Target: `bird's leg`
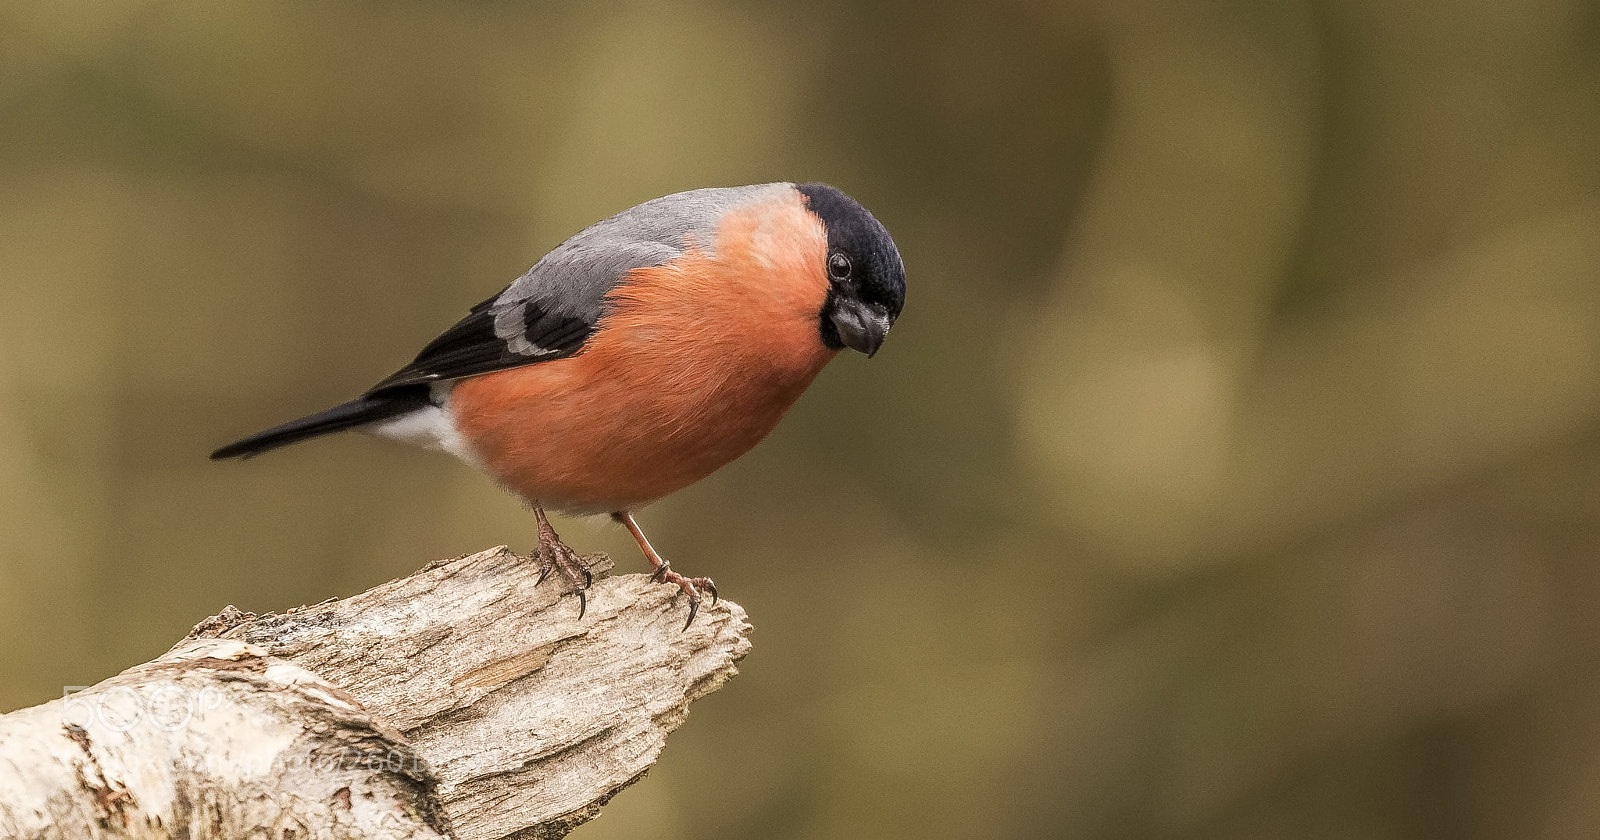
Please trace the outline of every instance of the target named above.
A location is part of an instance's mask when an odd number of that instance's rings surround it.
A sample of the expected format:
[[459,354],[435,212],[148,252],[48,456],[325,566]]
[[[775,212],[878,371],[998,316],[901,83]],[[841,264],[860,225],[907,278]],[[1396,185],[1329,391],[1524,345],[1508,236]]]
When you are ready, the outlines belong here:
[[580,621],[586,612],[586,591],[592,583],[592,576],[578,555],[569,547],[562,542],[550,524],[542,507],[535,504],[534,510],[538,523],[538,534],[539,544],[537,558],[540,565],[540,575],[536,584],[542,583],[552,570],[559,569],[569,585],[570,591],[578,596],[580,601]]
[[703,590],[709,592],[713,598],[712,604],[716,604],[718,597],[717,589],[711,579],[706,577],[686,577],[672,570],[669,563],[662,558],[653,548],[629,512],[625,511],[617,511],[612,514],[614,520],[624,525],[636,541],[644,555],[654,569],[652,578],[657,581],[676,585],[689,596],[690,602],[689,616],[684,626],[685,630],[691,625],[697,613],[700,602],[699,592]]

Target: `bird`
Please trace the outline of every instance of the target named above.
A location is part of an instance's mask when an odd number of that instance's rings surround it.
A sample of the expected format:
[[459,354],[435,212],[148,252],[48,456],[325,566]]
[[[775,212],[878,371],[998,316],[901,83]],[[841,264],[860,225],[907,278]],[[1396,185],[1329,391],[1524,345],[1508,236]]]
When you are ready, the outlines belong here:
[[718,598],[712,579],[681,575],[651,546],[632,512],[696,482],[750,450],[772,430],[828,362],[845,349],[874,357],[904,307],[905,269],[898,249],[884,225],[855,199],[827,183],[778,183],[695,189],[645,201],[574,234],[428,344],[414,360],[349,402],[263,431],[217,449],[211,460],[243,458],[334,432],[353,430],[453,454],[523,500],[535,513],[541,582],[558,569],[585,614],[591,575],[550,524],[547,509],[578,515],[606,514],[626,528],[652,568],[653,581],[676,586],[689,598],[685,630],[694,622],[704,592]]

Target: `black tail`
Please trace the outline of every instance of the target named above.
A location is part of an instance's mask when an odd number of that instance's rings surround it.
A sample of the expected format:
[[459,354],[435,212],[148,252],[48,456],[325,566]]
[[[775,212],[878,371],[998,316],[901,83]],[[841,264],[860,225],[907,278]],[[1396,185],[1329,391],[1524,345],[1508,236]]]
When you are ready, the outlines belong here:
[[251,456],[307,439],[399,416],[426,406],[429,393],[425,386],[410,386],[383,390],[326,410],[264,431],[218,449],[209,456],[213,460]]

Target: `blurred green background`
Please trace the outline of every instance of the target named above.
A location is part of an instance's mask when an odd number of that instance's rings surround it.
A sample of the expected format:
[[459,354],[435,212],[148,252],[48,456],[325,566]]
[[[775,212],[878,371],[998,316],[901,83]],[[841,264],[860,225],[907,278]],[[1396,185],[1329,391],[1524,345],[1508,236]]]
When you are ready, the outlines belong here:
[[[1600,7],[1575,0],[918,3],[118,2],[0,4],[0,708],[35,704],[154,656],[225,603],[263,612],[353,593],[447,555],[534,541],[532,516],[472,471],[442,456],[349,435],[241,464],[205,461],[214,445],[357,394],[570,233],[635,202],[683,188],[777,180],[828,180],[862,199],[895,233],[909,271],[910,305],[878,359],[840,358],[756,452],[640,517],[663,553],[749,608],[758,631],[742,677],[698,705],[655,769],[578,838],[1595,838],[1600,820]],[[569,542],[643,568],[625,533],[603,520],[560,520]]]

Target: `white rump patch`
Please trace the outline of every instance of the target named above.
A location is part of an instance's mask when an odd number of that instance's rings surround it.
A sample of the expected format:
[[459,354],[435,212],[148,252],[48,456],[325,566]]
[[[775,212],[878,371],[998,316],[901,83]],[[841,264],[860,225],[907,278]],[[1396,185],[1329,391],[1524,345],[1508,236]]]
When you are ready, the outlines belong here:
[[433,400],[444,402],[445,406],[432,405],[386,420],[365,425],[359,430],[373,435],[433,450],[446,452],[476,467],[482,468],[480,462],[453,424],[448,408],[448,397],[454,383],[434,383],[433,388]]

